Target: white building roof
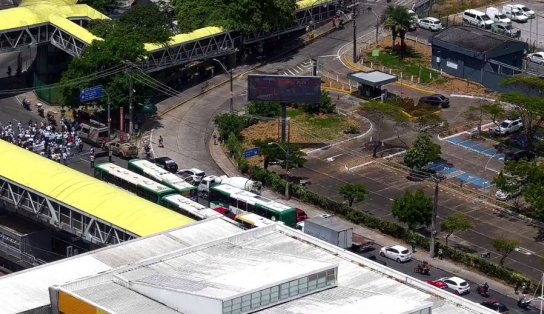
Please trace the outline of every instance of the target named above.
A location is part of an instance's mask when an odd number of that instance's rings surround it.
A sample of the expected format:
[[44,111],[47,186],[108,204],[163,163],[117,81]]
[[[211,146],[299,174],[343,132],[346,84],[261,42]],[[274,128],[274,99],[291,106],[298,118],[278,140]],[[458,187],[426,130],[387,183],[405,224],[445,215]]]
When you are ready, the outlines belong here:
[[195,245],[243,232],[225,218],[213,218],[163,233],[126,242],[37,267],[0,277],[0,291],[2,291],[2,302],[0,306],[0,313],[18,313],[50,305],[48,287],[81,278],[95,275],[99,273],[142,261],[155,256],[168,253],[178,249]]
[[[71,293],[108,311],[119,313],[134,313],[134,308],[145,301],[140,297],[149,297],[148,312],[161,313],[165,304],[170,308],[176,308],[180,312],[200,313],[184,309],[184,304],[204,303],[205,298],[215,303],[238,296],[244,297],[279,282],[284,282],[326,269],[336,268],[337,279],[333,287],[288,299],[280,304],[260,309],[263,313],[341,313],[345,314],[360,313],[362,308],[367,313],[400,314],[409,313],[432,306],[432,312],[444,314],[489,313],[493,312],[477,304],[434,287],[416,279],[282,225],[274,224],[266,227],[253,229],[190,247],[181,246],[178,251],[156,256],[143,262],[114,270],[102,275],[79,280],[56,287],[60,291]],[[138,298],[123,303],[118,301],[131,293],[125,289],[140,292]],[[195,235],[200,233],[191,231],[192,225],[175,231],[180,234],[189,232]],[[111,292],[106,295],[95,292],[107,289]],[[378,305],[391,304],[391,308]],[[207,314],[216,312],[200,310]],[[153,301],[160,301],[155,306]]]

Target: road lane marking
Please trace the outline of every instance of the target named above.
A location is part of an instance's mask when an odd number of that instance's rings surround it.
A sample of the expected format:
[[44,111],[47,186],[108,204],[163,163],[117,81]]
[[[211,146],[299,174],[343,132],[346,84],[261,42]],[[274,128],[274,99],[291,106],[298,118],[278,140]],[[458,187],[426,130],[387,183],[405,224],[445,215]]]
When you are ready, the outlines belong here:
[[522,247],[518,247],[514,249],[516,250],[514,251],[516,251],[523,254],[528,255],[532,255],[536,253],[532,251]]

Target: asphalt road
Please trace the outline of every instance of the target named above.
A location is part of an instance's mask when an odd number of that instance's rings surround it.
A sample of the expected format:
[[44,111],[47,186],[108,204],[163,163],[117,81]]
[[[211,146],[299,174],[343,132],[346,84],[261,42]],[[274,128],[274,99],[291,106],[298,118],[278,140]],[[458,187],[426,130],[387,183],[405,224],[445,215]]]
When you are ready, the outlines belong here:
[[[372,256],[375,257],[377,262],[386,264],[386,266],[406,274],[409,274],[413,277],[425,281],[430,279],[435,280],[446,277],[451,277],[456,275],[435,267],[434,268],[431,261],[430,275],[422,275],[414,271],[415,267],[422,262],[415,259],[404,263],[398,263],[395,261],[379,255],[380,247],[376,245],[370,250],[358,254],[368,258]],[[538,309],[532,306],[527,310],[522,309],[517,306],[517,300],[512,299],[493,290],[491,285],[488,293],[490,298],[486,298],[477,293],[477,286],[485,283],[478,283],[467,280],[470,285],[470,292],[462,296],[462,297],[474,302],[480,303],[485,301],[498,300],[507,306],[511,313],[539,313]],[[532,298],[532,296],[527,296],[528,298]]]

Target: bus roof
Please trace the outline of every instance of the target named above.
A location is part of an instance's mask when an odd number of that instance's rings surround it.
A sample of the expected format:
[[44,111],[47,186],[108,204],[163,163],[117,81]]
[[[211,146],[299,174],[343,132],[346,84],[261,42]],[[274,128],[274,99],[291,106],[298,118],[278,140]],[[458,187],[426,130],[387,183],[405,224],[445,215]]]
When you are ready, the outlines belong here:
[[176,190],[180,192],[192,190],[196,189],[196,187],[185,181],[181,178],[165,169],[147,160],[143,159],[134,159],[129,161],[129,165],[130,164],[140,169],[149,176],[162,183],[170,186]]
[[256,194],[225,184],[212,187],[212,189],[228,194],[235,199],[243,201],[252,205],[256,205],[256,204],[268,207],[269,208],[278,212],[281,212],[290,210],[294,210],[294,208],[272,200]]
[[136,173],[112,163],[102,163],[95,166],[97,168],[107,172],[112,175],[127,181],[135,185],[143,187],[157,193],[174,193],[174,190],[164,185],[142,176]]
[[256,214],[247,212],[247,213],[240,214],[236,216],[236,220],[239,220],[247,223],[252,225],[256,227],[262,227],[267,226],[274,223],[273,221],[265,218]]
[[164,231],[191,223],[192,219],[155,204],[126,191],[26,150],[0,139],[0,176],[17,183],[37,192],[51,197],[71,207],[119,227],[139,236],[144,236]]
[[212,209],[189,199],[178,194],[174,194],[165,197],[162,199],[176,205],[180,209],[189,213],[201,219],[204,219],[215,216],[222,216],[220,213]]

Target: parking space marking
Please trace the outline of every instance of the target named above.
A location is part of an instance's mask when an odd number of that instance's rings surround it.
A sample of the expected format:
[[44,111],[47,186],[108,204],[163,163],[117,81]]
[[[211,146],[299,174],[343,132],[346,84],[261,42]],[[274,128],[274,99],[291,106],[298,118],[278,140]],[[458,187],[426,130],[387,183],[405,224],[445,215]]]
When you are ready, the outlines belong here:
[[522,247],[518,247],[514,249],[516,250],[514,251],[516,251],[522,254],[529,255],[533,255],[536,253],[532,251]]

